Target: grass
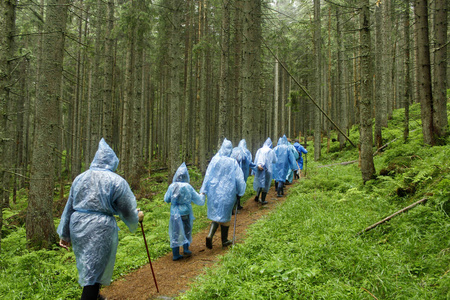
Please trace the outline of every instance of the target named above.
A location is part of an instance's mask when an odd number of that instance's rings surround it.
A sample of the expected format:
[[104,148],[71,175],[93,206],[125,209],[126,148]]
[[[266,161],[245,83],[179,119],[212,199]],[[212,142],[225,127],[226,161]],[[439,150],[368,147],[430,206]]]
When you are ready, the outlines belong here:
[[[291,187],[287,200],[274,212],[250,227],[245,244],[237,244],[213,267],[193,283],[192,289],[179,297],[183,299],[376,299],[450,299],[450,243],[448,238],[450,229],[450,167],[447,156],[450,152],[449,139],[446,146],[429,147],[423,144],[417,104],[411,111],[416,121],[411,121],[411,136],[406,144],[399,138],[373,159],[378,174],[383,174],[363,185],[358,163],[318,168],[322,165],[358,159],[357,151],[349,146],[341,153],[338,143],[332,143],[330,152],[326,153],[325,140],[321,162],[313,162],[313,147],[309,147],[308,178]],[[24,227],[6,223],[0,257],[0,299],[74,299],[80,297],[81,289],[78,285],[74,254],[55,246],[52,250],[30,251],[26,249]],[[162,201],[167,187],[165,174],[159,173],[143,179],[137,205],[146,212],[144,226],[152,260],[169,252],[168,225],[170,206]],[[131,234],[120,221],[119,245],[114,274],[114,280],[148,263],[140,230]],[[357,235],[361,230],[423,197],[430,199],[425,205],[420,205],[361,235]],[[402,112],[396,110],[389,126],[383,133],[386,143],[402,136],[401,125]],[[194,233],[207,226],[206,207],[194,206]],[[4,211],[5,219],[16,214],[25,207],[26,199],[24,195],[12,209]],[[189,167],[192,185],[198,190],[202,180],[200,171]],[[350,133],[353,142],[358,142],[357,129],[352,129]],[[242,199],[250,197],[252,181],[249,177],[247,193]],[[55,227],[60,222],[55,218]]]
[[[273,213],[252,226],[245,244],[238,245],[225,255],[219,263],[210,269],[192,284],[192,289],[179,298],[184,299],[413,299],[450,299],[450,243],[448,238],[450,231],[450,167],[447,157],[450,152],[450,146],[430,147],[423,145],[420,130],[415,130],[406,144],[399,140],[391,144],[387,150],[374,158],[377,171],[388,166],[394,161],[408,161],[402,168],[394,168],[385,176],[381,176],[363,185],[357,164],[317,168],[322,164],[352,160],[358,157],[348,151],[341,156],[331,151],[319,162],[311,162],[308,178],[290,190],[290,194],[284,204]],[[357,235],[361,230],[423,197],[429,198],[427,204],[418,206],[361,235]],[[387,128],[384,135],[393,140],[402,130]],[[400,188],[412,188],[402,197],[398,192]],[[400,112],[396,112],[393,119],[401,117]],[[416,105],[412,113],[418,115]]]

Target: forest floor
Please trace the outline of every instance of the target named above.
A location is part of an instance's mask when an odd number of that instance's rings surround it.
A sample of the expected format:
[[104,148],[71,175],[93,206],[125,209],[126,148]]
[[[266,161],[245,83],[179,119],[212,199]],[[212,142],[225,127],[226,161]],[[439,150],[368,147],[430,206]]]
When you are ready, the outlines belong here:
[[[211,267],[219,260],[219,256],[224,255],[231,246],[222,250],[221,241],[220,228],[219,227],[213,239],[213,249],[206,248],[205,239],[209,230],[209,226],[194,236],[190,249],[192,252],[192,256],[178,261],[172,261],[172,252],[152,262],[153,269],[158,283],[159,293],[157,293],[151,270],[150,265],[148,264],[115,281],[109,286],[105,287],[101,290],[101,294],[109,300],[120,300],[131,299],[136,300],[159,299],[172,299],[190,288],[190,285],[196,277],[204,272],[206,268]],[[243,209],[239,211],[236,223],[236,234],[235,243],[241,243],[245,242],[246,235],[248,226],[254,223],[259,219],[277,207],[278,204],[282,203],[287,195],[289,188],[296,184],[295,179],[292,185],[286,185],[285,190],[284,197],[277,197],[274,187],[272,186],[266,198],[269,203],[263,206],[254,201],[255,194],[243,204]],[[232,240],[233,234],[234,215],[233,215],[228,238]]]

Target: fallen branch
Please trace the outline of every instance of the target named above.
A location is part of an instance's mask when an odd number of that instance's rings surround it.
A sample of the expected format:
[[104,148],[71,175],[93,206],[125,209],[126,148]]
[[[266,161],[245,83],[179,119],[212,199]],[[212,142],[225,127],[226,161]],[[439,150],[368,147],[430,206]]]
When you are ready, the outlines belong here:
[[376,150],[373,154],[374,157],[379,151],[380,151],[387,147],[390,143],[394,142],[399,138],[395,138],[395,139],[387,143]]
[[357,234],[357,236],[374,228],[383,223],[384,223],[392,218],[397,215],[404,212],[417,205],[418,204],[426,202],[428,199],[426,198],[424,198],[402,209],[380,221],[368,227],[362,231]]

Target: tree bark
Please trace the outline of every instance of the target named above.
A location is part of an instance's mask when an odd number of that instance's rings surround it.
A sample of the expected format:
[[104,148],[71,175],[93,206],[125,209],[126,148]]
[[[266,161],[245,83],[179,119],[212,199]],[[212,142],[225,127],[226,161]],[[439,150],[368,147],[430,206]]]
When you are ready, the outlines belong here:
[[170,124],[169,129],[170,135],[169,146],[170,144],[169,153],[169,182],[171,182],[173,176],[181,163],[180,158],[180,147],[181,133],[180,110],[180,104],[182,95],[180,82],[179,78],[180,70],[182,70],[181,53],[182,33],[181,16],[182,16],[181,6],[179,5],[180,1],[174,0],[171,1],[172,13],[172,31],[169,50],[170,62],[170,91],[169,98]]
[[44,27],[43,44],[41,71],[41,77],[39,78],[36,102],[36,134],[34,142],[34,149],[32,157],[30,187],[26,221],[26,234],[29,247],[34,248],[49,248],[57,239],[56,231],[54,225],[52,212],[56,153],[59,135],[59,99],[64,49],[64,34],[68,8],[71,1],[63,0],[49,0],[46,12],[46,17]]
[[369,29],[370,23],[369,0],[365,0],[361,2],[360,26],[361,69],[361,91],[360,114],[360,135],[361,157],[361,168],[363,183],[373,178],[375,174],[372,146],[373,141],[372,128],[372,80],[373,76],[371,68],[371,48],[370,31]]
[[113,123],[112,119],[113,111],[113,80],[114,58],[113,60],[114,46],[113,32],[114,26],[114,0],[108,0],[107,5],[106,33],[105,34],[106,38],[105,45],[105,54],[104,75],[105,75],[103,84],[102,123],[102,133],[103,137],[108,144],[114,149],[113,136]]
[[447,13],[448,5],[448,0],[435,0],[435,15],[434,22],[435,41],[434,62],[433,109],[433,126],[437,141],[440,145],[446,142],[442,139],[446,136],[448,123],[447,112],[447,53],[448,11]]
[[419,85],[419,95],[421,106],[422,129],[425,143],[431,145],[435,145],[435,141],[433,121],[433,101],[432,97],[431,74],[430,54],[429,45],[428,16],[428,0],[415,0],[414,8],[417,26],[417,31],[416,33],[418,41],[417,47],[418,55],[418,59],[417,63],[418,69],[418,76],[417,80]]
[[410,32],[409,28],[410,24],[410,2],[406,0],[404,10],[404,34],[405,42],[404,53],[405,57],[404,64],[405,79],[404,100],[405,115],[404,128],[404,132],[403,136],[405,143],[409,136],[409,107],[411,103],[412,91],[411,83],[410,64],[411,66],[410,57]]
[[[321,86],[321,76],[320,72],[321,68],[321,37],[320,4],[320,0],[314,0],[314,58],[315,56],[314,65],[314,97],[320,104],[321,94],[320,90]],[[314,157],[315,161],[319,160],[321,156],[321,115],[319,109],[314,109]]]
[[382,30],[382,8],[379,4],[375,8],[376,39],[375,54],[376,71],[375,76],[375,139],[375,143],[376,147],[381,147],[383,142],[382,139],[382,124],[384,120],[383,115],[383,106],[386,106],[385,98],[383,94],[386,89],[382,86],[383,78],[383,54],[384,50],[383,45],[384,32]]

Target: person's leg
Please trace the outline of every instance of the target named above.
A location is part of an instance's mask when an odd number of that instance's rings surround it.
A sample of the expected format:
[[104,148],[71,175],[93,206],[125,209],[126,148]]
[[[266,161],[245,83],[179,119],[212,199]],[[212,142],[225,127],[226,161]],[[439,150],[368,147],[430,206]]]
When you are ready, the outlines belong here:
[[209,233],[207,237],[206,238],[206,246],[208,249],[212,249],[212,240],[215,233],[219,225],[218,223],[213,221],[211,224]]
[[243,206],[241,206],[241,201],[240,203],[241,196],[238,195],[237,198],[237,206],[238,210],[244,209],[243,208]]
[[[189,241],[191,240],[191,236],[192,228],[191,230],[190,216],[188,215],[184,215],[186,216],[182,216],[183,226],[186,239]],[[189,250],[189,243],[187,243],[183,245],[183,254],[189,256],[193,253]]]
[[261,202],[259,202],[263,205],[268,204],[268,202],[264,199],[266,199],[267,193],[263,191],[262,193]]
[[221,233],[222,247],[226,247],[232,244],[232,241],[230,240],[228,240],[228,236],[229,226],[226,226],[222,224],[221,227]]
[[93,284],[95,285],[88,285],[83,287],[82,295],[81,296],[81,300],[97,300],[99,297],[100,284],[98,283]]
[[257,193],[257,194],[254,200],[256,201],[254,202],[258,202],[259,201],[259,197],[261,193],[262,189],[263,188],[258,188]]

